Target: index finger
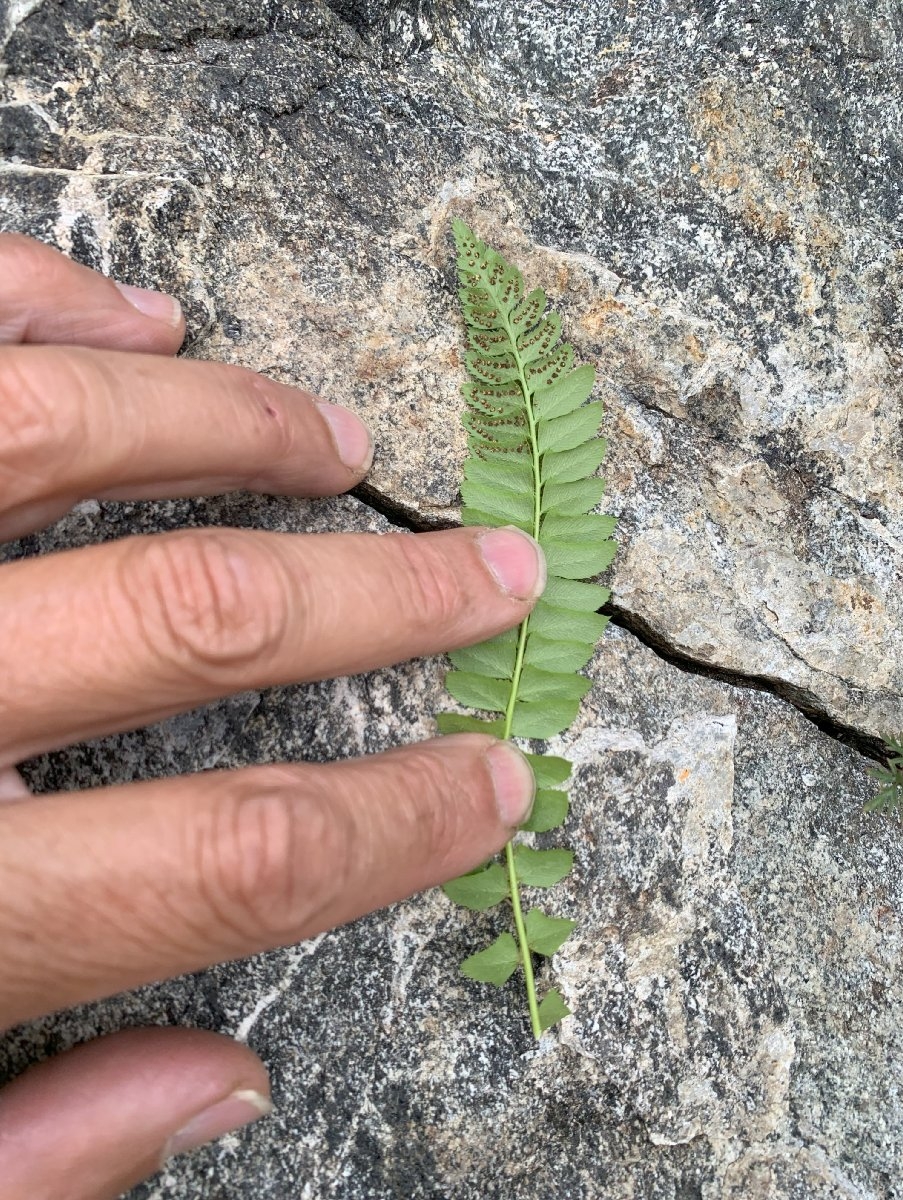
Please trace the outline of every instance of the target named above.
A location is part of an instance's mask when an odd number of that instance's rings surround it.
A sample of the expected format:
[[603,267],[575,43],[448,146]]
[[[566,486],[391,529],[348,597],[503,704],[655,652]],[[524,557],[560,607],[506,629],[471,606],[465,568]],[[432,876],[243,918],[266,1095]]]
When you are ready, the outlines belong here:
[[174,355],[184,338],[185,326],[179,301],[167,294],[120,284],[70,259],[58,251],[31,238],[16,234],[0,234],[0,343],[53,343]]

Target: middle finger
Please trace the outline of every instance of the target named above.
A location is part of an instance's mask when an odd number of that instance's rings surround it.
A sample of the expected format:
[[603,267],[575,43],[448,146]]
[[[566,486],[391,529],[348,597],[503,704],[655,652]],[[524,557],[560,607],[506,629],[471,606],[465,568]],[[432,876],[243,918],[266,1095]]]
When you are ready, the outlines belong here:
[[86,738],[148,723],[223,695],[247,689],[349,674],[479,642],[522,622],[545,583],[545,566],[540,547],[518,529],[464,529],[428,534],[359,534],[289,535],[229,529],[197,530],[139,538],[13,563],[0,569],[0,646],[5,647],[0,680],[0,769],[27,756]]
[[366,427],[353,413],[244,369],[215,363],[173,360],[158,356],[58,346],[0,346],[0,539],[18,536],[57,518],[81,498],[140,498],[208,494],[238,489],[293,495],[328,495],[345,491],[359,481],[369,466],[372,448]]

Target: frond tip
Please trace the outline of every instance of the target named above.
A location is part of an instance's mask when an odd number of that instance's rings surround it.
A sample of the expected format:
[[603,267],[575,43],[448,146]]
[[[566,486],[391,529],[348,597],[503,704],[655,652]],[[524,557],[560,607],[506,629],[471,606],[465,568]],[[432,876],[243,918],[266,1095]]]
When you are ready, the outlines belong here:
[[[603,407],[590,399],[596,373],[590,364],[573,368],[573,347],[560,341],[561,321],[556,313],[545,314],[546,296],[540,288],[526,294],[521,272],[475,236],[465,223],[456,219],[453,228],[457,246],[460,295],[472,349],[466,359],[470,378],[463,388],[470,455],[464,466],[462,522],[469,525],[516,525],[537,538],[545,553],[549,570],[549,584],[530,621],[520,666],[520,685],[513,702],[509,732],[515,736],[548,739],[573,723],[583,693],[572,674],[585,665],[608,620],[597,613],[610,594],[604,587],[571,583],[603,572],[614,557],[613,518],[591,513],[604,493],[604,482],[594,475],[606,452],[606,442],[597,436]],[[454,652],[446,687],[461,704],[487,712],[508,713],[516,651],[514,640],[506,633],[487,647]]]
[[[594,512],[604,493],[604,482],[595,475],[606,453],[606,441],[598,436],[603,406],[591,398],[596,373],[591,365],[575,366],[572,346],[561,341],[561,317],[546,311],[546,295],[540,288],[527,293],[521,273],[476,236],[462,221],[454,221],[459,289],[470,348],[465,358],[468,378],[462,389],[469,455],[464,465],[462,522],[466,525],[515,525],[532,535],[544,549],[549,575],[543,596],[519,628],[450,655],[454,669],[446,677],[447,690],[462,705],[494,716],[483,718],[447,713],[438,716],[441,731],[481,730],[496,736],[547,739],[571,726],[590,682],[580,674],[608,622],[598,611],[609,598],[609,589],[584,581],[606,569],[615,554],[614,518]],[[533,908],[523,916],[520,888],[551,888],[570,871],[574,855],[562,849],[535,849],[519,842],[506,846],[504,866],[496,861],[445,886],[447,896],[466,907],[483,911],[507,899],[511,906],[518,941],[503,932],[490,947],[467,958],[461,968],[467,977],[502,986],[520,965],[524,974],[533,1031],[536,1037],[570,1011],[554,988],[539,1002],[534,983],[533,956],[555,954],[575,924]],[[526,833],[545,833],[565,821],[569,798],[561,788],[571,771],[564,759],[530,755],[538,789],[532,814],[521,828]]]

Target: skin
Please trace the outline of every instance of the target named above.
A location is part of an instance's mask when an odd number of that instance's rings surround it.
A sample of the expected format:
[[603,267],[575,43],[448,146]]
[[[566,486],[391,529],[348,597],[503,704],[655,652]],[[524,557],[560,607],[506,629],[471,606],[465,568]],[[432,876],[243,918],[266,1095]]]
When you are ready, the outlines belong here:
[[[519,531],[456,530],[424,535],[289,535],[220,529],[169,533],[0,565],[0,1029],[80,1002],[306,938],[468,870],[501,848],[532,804],[533,780],[525,760],[510,746],[476,734],[448,737],[341,764],[278,764],[56,795],[31,796],[14,765],[25,758],[90,737],[134,727],[244,689],[348,674],[484,640],[524,619],[544,585],[541,551]],[[340,494],[363,478],[373,455],[368,432],[353,414],[239,368],[173,359],[185,332],[178,305],[163,295],[124,289],[29,238],[0,235],[0,541],[45,527],[85,497],[144,499],[245,490],[296,496]],[[122,1032],[76,1048],[28,1070],[0,1093],[0,1177],[3,1200],[105,1200],[119,1195],[169,1158],[266,1114],[271,1104],[266,1070],[247,1047],[205,1031],[155,1028]]]

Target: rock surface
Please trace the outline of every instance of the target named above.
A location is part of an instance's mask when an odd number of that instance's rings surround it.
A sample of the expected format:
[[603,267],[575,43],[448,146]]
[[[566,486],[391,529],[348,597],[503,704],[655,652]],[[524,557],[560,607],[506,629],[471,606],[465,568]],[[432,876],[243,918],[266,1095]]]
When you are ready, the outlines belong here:
[[[226,1031],[250,1041],[272,1070],[278,1113],[260,1127],[172,1165],[133,1200],[186,1200],[191,1196],[293,1200],[451,1197],[526,1200],[548,1193],[589,1200],[599,1197],[892,1197],[903,1146],[903,1126],[894,1100],[903,1063],[903,848],[896,828],[859,811],[869,789],[858,754],[822,733],[779,698],[684,673],[620,629],[610,630],[592,664],[593,688],[577,725],[550,747],[571,757],[577,768],[569,836],[577,855],[576,871],[556,892],[556,911],[579,919],[579,932],[554,961],[553,972],[575,1015],[537,1048],[530,1035],[519,985],[497,992],[461,980],[454,965],[495,926],[496,917],[464,916],[436,892],[308,943],[43,1021],[7,1037],[3,1055],[11,1073],[40,1053],[122,1025],[178,1021]],[[336,683],[243,696],[161,726],[140,737],[125,734],[32,765],[32,782],[47,788],[257,761],[357,754],[425,735],[441,697],[442,663],[432,661]],[[210,519],[275,528],[385,528],[384,522],[354,500],[315,504],[232,501],[170,505],[163,515],[105,504],[101,513],[76,514],[55,535],[63,542]]]
[[[552,295],[580,355],[598,362],[612,448],[608,474],[623,547],[613,575],[615,610],[645,639],[675,655],[760,683],[840,727],[864,736],[903,728],[903,413],[900,406],[903,20],[896,0],[718,0],[486,3],[463,0],[189,0],[0,0],[0,226],[34,233],[124,280],[174,290],[189,313],[189,353],[248,365],[355,406],[375,427],[380,449],[366,496],[386,511],[428,526],[456,520],[460,366],[447,221],[461,213]],[[458,979],[453,966],[491,919],[463,918],[436,893],[298,947],[41,1022],[0,1042],[0,1074],[95,1032],[146,1021],[195,1023],[247,1037],[271,1067],[279,1109],[264,1125],[171,1167],[135,1200],[266,1200],[586,1197],[891,1197],[899,1195],[902,851],[897,829],[859,815],[869,789],[862,757],[819,731],[782,698],[679,670],[624,630],[611,630],[591,667],[595,687],[565,747],[579,767],[570,837],[579,865],[558,896],[581,930],[553,966],[576,1015],[539,1049],[530,1041],[517,986],[492,994]],[[288,757],[336,758],[427,735],[441,691],[439,662],[313,687],[242,696],[152,729],[52,755],[28,767],[35,786],[57,788]],[[321,505],[238,498],[157,506],[87,505],[54,530],[6,551],[7,557],[131,532],[213,521],[283,529],[386,528],[385,519],[354,499]]]
[[903,691],[903,429],[898,396],[901,347],[899,228],[903,213],[902,21],[896,0],[794,0],[790,4],[693,1],[662,6],[641,0],[499,3],[368,0],[199,4],[9,0],[0,145],[6,153],[0,225],[30,229],[112,272],[170,286],[190,303],[193,352],[259,367],[356,405],[378,430],[381,450],[371,485],[428,523],[455,518],[458,356],[449,260],[449,213],[466,215],[563,306],[578,351],[600,364],[613,450],[609,473],[624,546],[615,583],[615,604],[651,635],[695,659],[763,680],[835,723],[877,735],[900,723]]

